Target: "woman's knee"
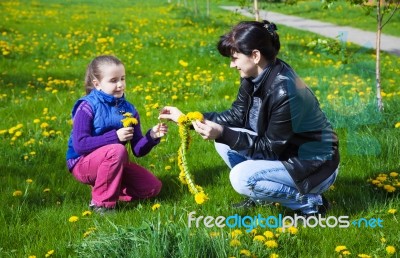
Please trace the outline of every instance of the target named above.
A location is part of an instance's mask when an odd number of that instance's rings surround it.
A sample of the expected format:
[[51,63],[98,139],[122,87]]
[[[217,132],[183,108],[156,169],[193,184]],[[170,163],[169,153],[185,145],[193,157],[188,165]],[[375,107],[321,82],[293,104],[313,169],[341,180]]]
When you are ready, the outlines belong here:
[[230,175],[229,176],[231,184],[235,191],[241,194],[247,195],[249,190],[248,181],[248,175],[246,172],[246,166],[243,165],[244,162],[237,165],[230,171]]

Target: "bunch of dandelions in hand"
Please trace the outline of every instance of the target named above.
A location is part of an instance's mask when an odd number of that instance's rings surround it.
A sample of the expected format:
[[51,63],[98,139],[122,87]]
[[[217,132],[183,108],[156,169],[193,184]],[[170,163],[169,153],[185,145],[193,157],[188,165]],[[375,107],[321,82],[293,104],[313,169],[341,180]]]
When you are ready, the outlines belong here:
[[126,113],[123,113],[124,118],[121,121],[123,125],[123,127],[130,127],[134,125],[137,125],[138,124],[138,120],[137,119],[133,117],[132,113],[128,112],[124,112]]
[[183,114],[178,118],[179,134],[181,141],[180,146],[178,150],[178,165],[180,170],[179,179],[183,184],[187,184],[189,189],[190,193],[194,194],[196,203],[199,204],[203,204],[208,198],[204,192],[201,186],[195,184],[191,174],[190,173],[189,168],[187,163],[186,154],[189,148],[191,137],[190,139],[189,128],[191,125],[192,121],[198,120],[203,121],[204,117],[200,112],[190,112],[185,115]]

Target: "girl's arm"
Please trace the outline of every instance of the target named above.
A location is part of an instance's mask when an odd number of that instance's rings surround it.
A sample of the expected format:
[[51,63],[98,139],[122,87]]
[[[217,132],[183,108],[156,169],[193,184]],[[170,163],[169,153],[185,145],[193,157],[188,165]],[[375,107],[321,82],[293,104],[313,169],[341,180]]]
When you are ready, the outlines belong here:
[[93,112],[89,104],[85,100],[78,106],[77,110],[73,119],[73,128],[72,132],[73,144],[75,150],[78,154],[83,155],[87,154],[98,148],[106,145],[116,143],[120,143],[115,129],[98,136],[91,136],[92,131],[93,119]]
[[138,113],[136,113],[135,118],[137,119],[138,123],[138,124],[134,126],[134,133],[133,137],[131,141],[131,148],[134,155],[138,157],[144,156],[150,152],[152,148],[160,142],[160,139],[153,139],[150,135],[150,133],[151,129],[147,131],[147,132],[144,136],[142,133],[141,127],[140,118]]

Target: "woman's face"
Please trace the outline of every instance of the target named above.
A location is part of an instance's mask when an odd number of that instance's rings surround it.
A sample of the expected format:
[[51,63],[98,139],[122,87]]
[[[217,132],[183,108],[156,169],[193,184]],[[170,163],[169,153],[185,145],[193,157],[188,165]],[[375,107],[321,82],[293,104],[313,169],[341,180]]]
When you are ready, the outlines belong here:
[[256,61],[253,55],[248,56],[242,53],[234,52],[232,56],[231,57],[230,67],[232,68],[236,68],[239,72],[240,76],[243,78],[248,78],[252,77],[253,78],[257,77],[258,73],[258,70]]

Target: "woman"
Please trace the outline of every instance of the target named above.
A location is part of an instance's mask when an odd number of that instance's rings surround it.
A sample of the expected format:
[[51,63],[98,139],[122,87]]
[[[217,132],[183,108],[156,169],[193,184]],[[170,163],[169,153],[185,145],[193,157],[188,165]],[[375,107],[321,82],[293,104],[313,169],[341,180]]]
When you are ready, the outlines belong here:
[[[334,182],[338,172],[339,158],[338,139],[325,115],[321,110],[318,101],[312,92],[300,79],[288,64],[277,58],[280,47],[280,43],[275,24],[267,22],[244,21],[238,24],[229,32],[221,37],[218,44],[220,54],[231,59],[230,67],[238,70],[241,78],[241,84],[237,97],[230,109],[220,113],[213,112],[204,114],[205,120],[193,122],[193,128],[205,139],[216,141],[216,150],[230,168],[230,181],[235,191],[247,197],[245,201],[233,206],[246,208],[267,202],[279,203],[306,216],[326,213],[329,203],[322,195]],[[169,119],[176,122],[182,112],[175,107],[164,107],[159,118]]]

